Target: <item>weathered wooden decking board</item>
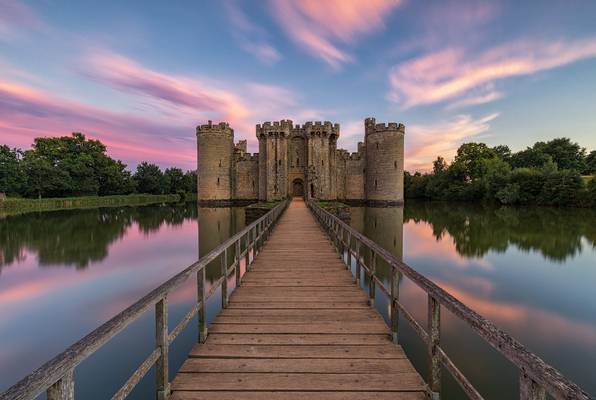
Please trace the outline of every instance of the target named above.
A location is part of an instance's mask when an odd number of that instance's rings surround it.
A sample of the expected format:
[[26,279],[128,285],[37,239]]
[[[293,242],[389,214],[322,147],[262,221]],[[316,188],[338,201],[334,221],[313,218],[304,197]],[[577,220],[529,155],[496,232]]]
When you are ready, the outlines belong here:
[[173,400],[240,400],[245,399],[292,400],[315,399],[332,400],[347,399],[378,400],[391,399],[414,400],[427,399],[427,387],[400,347],[391,343],[390,332],[379,313],[367,305],[367,295],[354,284],[354,278],[341,261],[327,237],[302,201],[293,201],[280,220],[266,244],[252,265],[252,269],[243,276],[242,283],[232,294],[228,305],[212,323],[205,343],[196,345],[172,382]]

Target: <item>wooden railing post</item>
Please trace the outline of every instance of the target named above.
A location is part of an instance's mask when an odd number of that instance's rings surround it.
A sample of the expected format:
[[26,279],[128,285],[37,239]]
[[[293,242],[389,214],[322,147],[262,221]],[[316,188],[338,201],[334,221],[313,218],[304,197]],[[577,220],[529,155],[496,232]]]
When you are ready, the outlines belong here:
[[206,309],[206,304],[205,306],[206,299],[205,286],[206,268],[204,267],[197,271],[197,303],[199,304],[198,313],[198,343],[204,343],[207,337]]
[[241,272],[240,263],[241,245],[240,240],[241,242],[241,238],[239,238],[235,244],[235,266],[236,264],[235,271],[235,278],[236,278],[235,282],[236,288],[240,286],[241,282]]
[[433,400],[440,398],[441,374],[441,361],[438,349],[440,341],[440,304],[430,293],[428,296],[428,332],[429,376],[429,385],[432,397]]
[[59,380],[47,389],[47,400],[74,400],[74,371],[75,370],[71,369]]
[[347,248],[347,258],[346,262],[347,266],[347,268],[351,273],[351,260],[352,256],[351,249],[351,232],[348,231]]
[[375,285],[376,267],[376,252],[370,248],[371,256],[371,260],[369,268],[370,268],[369,287],[369,305],[373,308],[375,305],[375,296],[376,288],[375,290],[376,283]]
[[250,269],[250,251],[251,241],[250,239],[251,235],[251,231],[248,231],[245,238],[246,242],[246,246],[245,263],[246,272],[248,272]]
[[156,348],[160,348],[160,355],[156,362],[156,400],[166,400],[169,396],[169,378],[168,355],[169,351],[168,332],[168,314],[167,297],[165,297],[156,303],[155,310],[155,326]]
[[227,286],[228,282],[227,269],[227,247],[221,255],[221,275],[223,278],[221,285],[221,302],[222,308],[226,308],[228,301],[228,290]]
[[546,400],[546,394],[545,389],[538,384],[528,376],[522,371],[520,371],[520,400]]
[[392,267],[391,282],[391,325],[392,337],[393,343],[397,344],[398,342],[399,309],[398,307],[399,297],[399,271],[395,268]]
[[361,258],[360,249],[361,245],[360,241],[356,238],[356,262],[355,281],[358,287],[360,287],[361,281]]

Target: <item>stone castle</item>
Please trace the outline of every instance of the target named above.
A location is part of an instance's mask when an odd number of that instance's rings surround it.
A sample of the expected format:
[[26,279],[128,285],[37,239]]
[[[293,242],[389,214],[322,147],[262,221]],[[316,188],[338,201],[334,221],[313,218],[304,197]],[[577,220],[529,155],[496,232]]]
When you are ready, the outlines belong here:
[[403,124],[391,123],[377,123],[373,117],[364,120],[364,142],[358,142],[358,151],[351,154],[345,150],[337,148],[337,140],[340,134],[340,125],[329,122],[308,122],[303,125],[294,125],[291,119],[255,125],[259,146],[259,153],[248,154],[246,139],[234,144],[234,130],[226,123],[199,125],[196,130],[198,142],[198,181],[200,203],[227,204],[238,202],[274,201],[294,196],[302,196],[306,199],[333,200],[374,205],[397,205],[403,203],[404,139],[405,128]]

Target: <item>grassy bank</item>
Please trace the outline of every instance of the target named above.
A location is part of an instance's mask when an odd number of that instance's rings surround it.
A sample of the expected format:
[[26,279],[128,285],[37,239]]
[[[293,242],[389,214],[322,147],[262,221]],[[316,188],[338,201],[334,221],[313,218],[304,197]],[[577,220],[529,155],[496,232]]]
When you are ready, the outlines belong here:
[[191,201],[196,199],[196,195],[192,194],[187,194],[183,196],[176,194],[155,195],[147,194],[133,194],[129,195],[99,196],[86,196],[80,197],[58,198],[26,199],[20,198],[8,198],[3,201],[0,200],[0,214],[15,214],[34,211],[47,211],[65,209],[124,206],[134,206],[168,202]]

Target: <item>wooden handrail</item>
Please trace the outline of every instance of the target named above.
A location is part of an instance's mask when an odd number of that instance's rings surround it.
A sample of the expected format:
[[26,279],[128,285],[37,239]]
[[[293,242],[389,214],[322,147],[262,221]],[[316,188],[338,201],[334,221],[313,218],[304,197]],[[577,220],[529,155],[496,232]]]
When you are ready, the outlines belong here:
[[[270,230],[289,203],[284,201],[260,218],[212,250],[206,255],[180,272],[127,308],[34,371],[0,395],[0,400],[32,400],[46,390],[48,400],[67,400],[74,399],[74,385],[73,372],[76,366],[100,348],[123,329],[136,320],[151,307],[156,306],[156,348],[143,362],[115,395],[115,399],[124,399],[151,367],[156,364],[158,398],[168,398],[169,392],[167,356],[169,345],[195,315],[199,313],[199,340],[204,341],[206,332],[204,309],[206,300],[214,293],[214,287],[209,293],[205,293],[204,279],[206,266],[230,248],[245,239],[246,247],[242,254],[237,254],[232,267],[239,270],[241,257],[245,256],[248,262],[251,249],[254,256],[260,249]],[[182,284],[196,272],[198,301],[172,332],[168,335],[167,318],[167,295]],[[220,278],[214,286],[217,287],[228,280]],[[227,293],[221,292],[227,297]]]
[[[524,400],[545,398],[545,392],[557,400],[595,400],[576,384],[565,377],[556,369],[528,350],[519,342],[427,278],[419,273],[373,241],[360,233],[314,202],[309,200],[308,205],[333,242],[340,242],[337,246],[343,257],[343,249],[351,256],[356,257],[357,279],[360,279],[360,266],[370,278],[369,280],[383,287],[381,291],[391,297],[392,314],[405,310],[397,297],[390,294],[397,291],[385,288],[382,281],[376,277],[374,266],[366,266],[361,256],[362,250],[361,246],[365,246],[372,254],[371,260],[381,257],[392,269],[406,276],[427,293],[429,301],[429,322],[430,332],[426,332],[406,311],[406,321],[414,325],[414,329],[428,346],[430,361],[430,372],[429,385],[434,392],[437,387],[440,376],[440,362],[444,365],[471,399],[482,399],[477,391],[457,368],[440,346],[440,328],[439,305],[444,307],[466,323],[482,338],[516,366],[520,371],[520,399]],[[392,331],[398,327],[392,316]],[[351,239],[355,240],[355,252],[351,247]],[[349,235],[349,243],[344,241],[345,233]],[[371,284],[370,288],[374,291],[375,285]],[[392,273],[392,287],[395,282]],[[368,295],[374,299],[374,293]],[[391,332],[396,336],[397,332]]]

